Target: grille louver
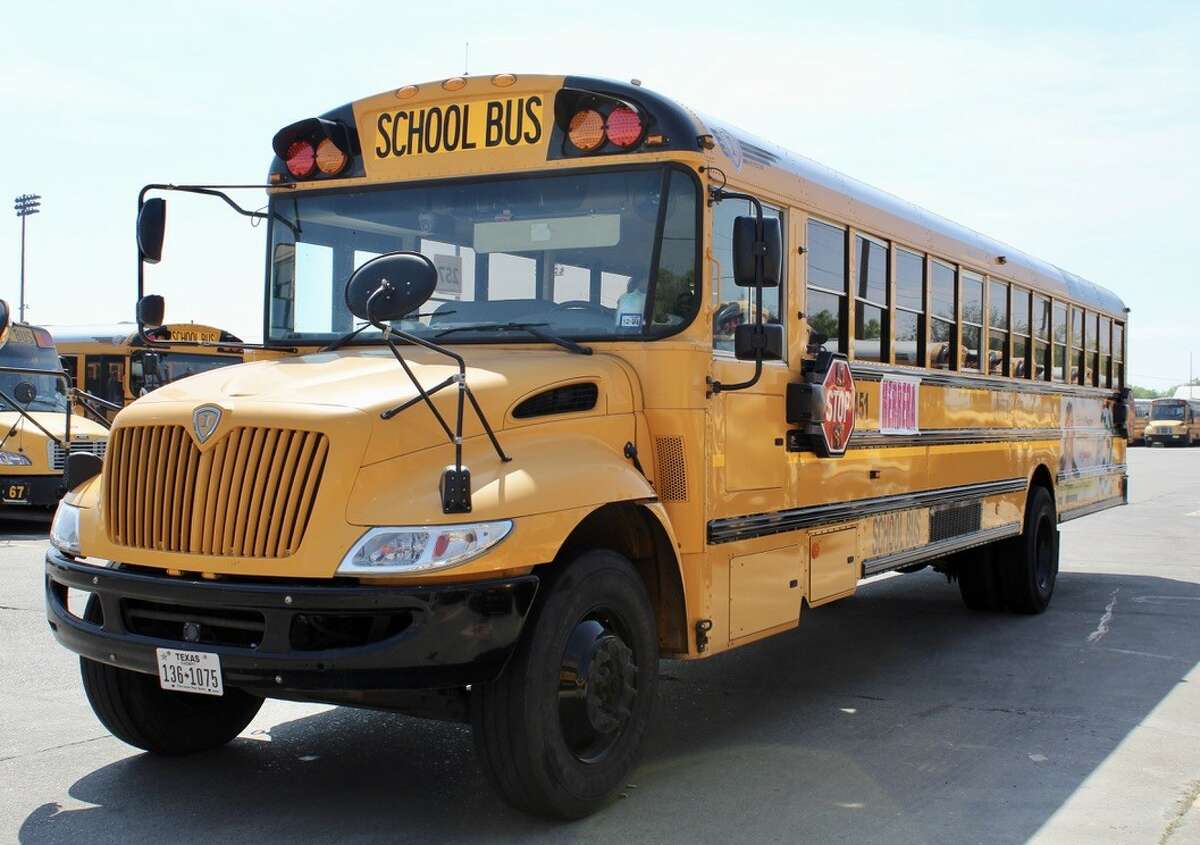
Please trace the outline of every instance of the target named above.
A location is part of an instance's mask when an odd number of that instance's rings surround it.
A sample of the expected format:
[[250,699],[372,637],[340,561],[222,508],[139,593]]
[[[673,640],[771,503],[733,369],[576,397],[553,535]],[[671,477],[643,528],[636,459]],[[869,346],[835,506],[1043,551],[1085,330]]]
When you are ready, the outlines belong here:
[[542,416],[586,411],[594,408],[598,398],[598,389],[595,383],[582,383],[553,388],[520,402],[513,411],[513,418],[524,419]]
[[288,556],[298,548],[306,529],[327,456],[328,440],[322,433],[255,427],[236,427],[211,448],[201,452],[183,426],[131,426],[113,430],[106,468],[107,528],[110,539],[119,545],[162,551],[224,556],[271,558]]

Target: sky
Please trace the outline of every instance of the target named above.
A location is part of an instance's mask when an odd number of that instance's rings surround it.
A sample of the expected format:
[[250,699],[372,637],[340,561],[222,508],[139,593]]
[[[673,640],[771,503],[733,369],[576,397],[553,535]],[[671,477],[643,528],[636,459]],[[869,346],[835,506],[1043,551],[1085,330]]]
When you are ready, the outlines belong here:
[[[136,193],[145,183],[258,183],[269,166],[271,136],[287,124],[377,92],[458,74],[565,73],[642,80],[646,86],[1115,290],[1130,308],[1130,375],[1133,384],[1162,389],[1187,380],[1191,353],[1200,377],[1200,8],[1195,2],[907,2],[706,4],[702,2],[503,3],[207,2],[203,5],[156,2],[21,4],[6,10],[0,65],[0,195],[41,194],[44,210],[27,221],[27,318],[48,325],[132,320],[136,288]],[[148,271],[148,289],[166,296],[168,320],[216,324],[250,340],[261,337],[265,234],[211,199],[171,196],[164,262]],[[11,212],[0,232],[0,297],[18,306],[20,223]],[[247,204],[261,206],[266,195],[250,192]]]

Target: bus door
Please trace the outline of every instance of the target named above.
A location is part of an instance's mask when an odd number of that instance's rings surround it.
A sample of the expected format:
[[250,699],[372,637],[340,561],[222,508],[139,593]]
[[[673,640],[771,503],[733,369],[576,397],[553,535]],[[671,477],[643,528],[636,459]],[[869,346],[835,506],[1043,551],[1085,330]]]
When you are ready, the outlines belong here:
[[72,355],[60,355],[60,361],[65,373],[68,377],[70,386],[74,387],[78,385],[78,356]]
[[84,391],[120,406],[125,405],[126,357],[119,355],[89,355],[85,358]]
[[[785,406],[787,384],[799,377],[786,364],[790,351],[785,340],[784,361],[766,361],[758,383],[746,389],[716,392],[709,402],[708,457],[713,478],[707,489],[715,499],[708,512],[718,526],[723,518],[785,510],[794,497],[797,480],[791,477],[798,465],[789,460]],[[792,535],[781,535],[757,545],[753,554],[734,553],[729,560],[729,641],[736,641],[783,624],[795,624],[806,587],[807,549]],[[729,386],[753,378],[755,363],[734,358],[735,327],[755,321],[755,290],[734,284],[731,240],[735,217],[755,214],[750,202],[728,198],[713,206],[713,237],[708,263],[713,295],[713,380]],[[782,212],[763,203],[764,216],[780,219],[784,242],[781,286],[763,289],[762,316],[764,323],[785,323],[789,282],[788,231]],[[718,544],[741,538],[710,533],[710,540]]]

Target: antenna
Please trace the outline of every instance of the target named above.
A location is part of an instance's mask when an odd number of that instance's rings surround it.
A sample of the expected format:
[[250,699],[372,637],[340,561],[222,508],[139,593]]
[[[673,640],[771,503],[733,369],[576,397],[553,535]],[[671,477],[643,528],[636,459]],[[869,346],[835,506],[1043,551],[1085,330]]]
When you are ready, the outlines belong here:
[[464,76],[469,76],[469,41],[464,42]]

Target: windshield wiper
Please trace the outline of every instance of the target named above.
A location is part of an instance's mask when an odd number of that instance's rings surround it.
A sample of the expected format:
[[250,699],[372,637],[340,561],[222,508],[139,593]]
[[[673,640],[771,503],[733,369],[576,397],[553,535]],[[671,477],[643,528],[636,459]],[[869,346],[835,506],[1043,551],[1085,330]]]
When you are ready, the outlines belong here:
[[576,354],[589,355],[593,354],[592,348],[578,343],[569,339],[560,337],[541,331],[539,327],[548,324],[544,323],[531,323],[508,322],[504,323],[490,323],[468,324],[447,328],[434,335],[436,339],[453,333],[465,331],[523,331],[539,340],[553,344]]
[[[337,350],[346,343],[353,339],[366,329],[372,327],[372,324],[368,322],[345,334],[320,349],[319,352],[324,352]],[[418,314],[411,315],[408,319],[415,319],[433,316],[433,313],[427,314]],[[456,313],[453,310],[439,312],[437,316],[446,316]]]

